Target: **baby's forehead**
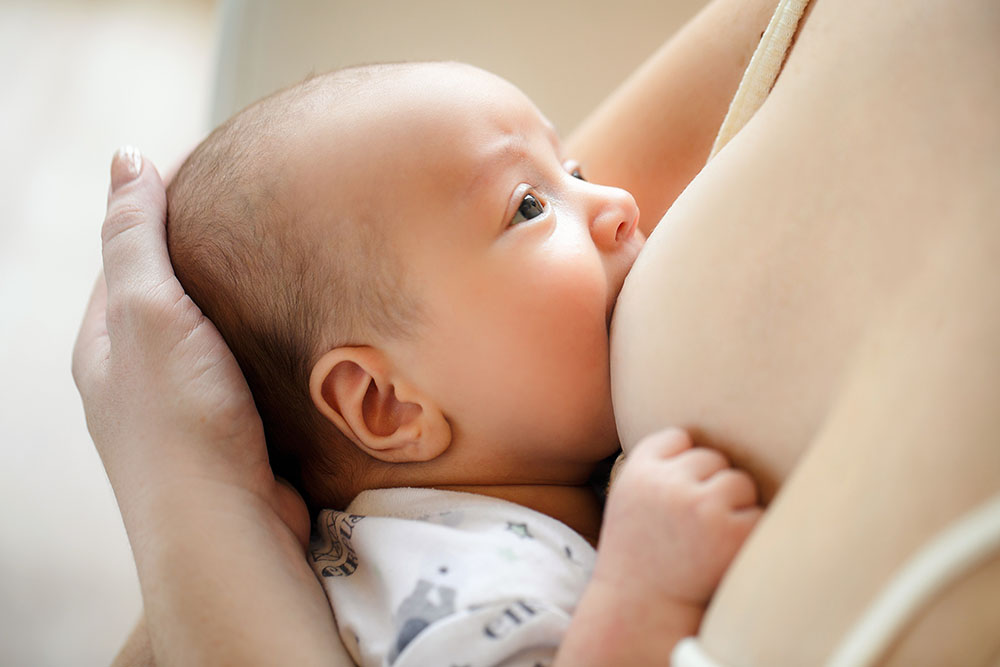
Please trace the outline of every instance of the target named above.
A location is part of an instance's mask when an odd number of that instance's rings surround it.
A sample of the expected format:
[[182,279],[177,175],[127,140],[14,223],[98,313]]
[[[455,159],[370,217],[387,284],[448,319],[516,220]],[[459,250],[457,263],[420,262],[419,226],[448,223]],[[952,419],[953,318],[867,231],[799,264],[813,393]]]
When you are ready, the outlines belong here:
[[349,145],[351,136],[374,140],[383,135],[400,141],[396,149],[419,148],[422,144],[437,141],[442,137],[458,137],[467,132],[509,131],[526,121],[541,124],[554,131],[531,101],[516,87],[500,77],[471,66],[457,63],[422,63],[392,67],[346,85],[332,85],[324,111],[330,121],[329,129]]
[[337,174],[337,183],[352,184],[362,175],[383,174],[378,180],[386,184],[395,177],[419,178],[443,163],[474,159],[474,147],[520,132],[526,127],[537,127],[554,136],[552,126],[517,88],[503,79],[469,66],[447,63],[398,68],[344,85],[333,85],[313,101],[307,122],[290,128],[296,154],[306,163]]
[[[382,234],[406,233],[405,217],[430,207],[441,211],[441,202],[453,199],[476,182],[475,176],[498,150],[497,146],[525,144],[524,136],[544,137],[545,143],[556,142],[554,129],[524,94],[505,80],[470,66],[444,63],[390,69],[316,91],[309,104],[307,118],[289,126],[287,181],[292,189],[290,200],[317,222],[336,214],[339,219],[379,226]],[[323,238],[329,232],[318,222],[313,223],[311,238]]]

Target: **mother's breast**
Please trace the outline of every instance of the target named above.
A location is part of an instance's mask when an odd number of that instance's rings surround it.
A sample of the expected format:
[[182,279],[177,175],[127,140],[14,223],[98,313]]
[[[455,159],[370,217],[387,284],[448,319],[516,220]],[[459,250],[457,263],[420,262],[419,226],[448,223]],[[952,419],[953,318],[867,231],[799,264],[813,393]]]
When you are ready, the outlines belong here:
[[669,425],[691,429],[699,442],[721,449],[756,476],[769,497],[788,473],[821,420],[831,392],[855,340],[862,307],[856,297],[863,288],[844,267],[853,242],[830,227],[830,216],[803,191],[809,185],[795,183],[800,161],[760,139],[741,134],[683,193],[651,236],[625,284],[616,309],[611,348],[613,393],[619,430],[626,451],[645,434]]
[[[612,334],[612,387],[623,446],[664,425],[686,426],[755,475],[769,498],[786,479],[787,483],[725,577],[706,615],[701,635],[710,653],[734,664],[820,664],[881,585],[915,548],[953,519],[1000,489],[1000,412],[1000,275],[996,258],[1000,253],[1000,124],[1000,88],[996,67],[1000,10],[993,0],[870,3],[862,0],[817,0],[772,95],[747,126],[689,186],[653,233],[621,292]],[[979,591],[995,602],[996,590]]]
[[[997,50],[989,26],[997,23],[994,2],[870,3],[852,0],[830,3],[816,0],[773,92],[752,120],[685,190],[650,237],[625,284],[616,309],[611,348],[613,397],[623,446],[627,449],[649,432],[668,425],[690,428],[703,443],[720,448],[757,477],[768,498],[786,477],[826,417],[861,342],[879,326],[880,315],[898,299],[944,243],[984,232],[982,214],[997,206],[999,133],[990,115],[1000,106],[995,70],[981,66]],[[974,272],[990,268],[963,267],[972,285]]]

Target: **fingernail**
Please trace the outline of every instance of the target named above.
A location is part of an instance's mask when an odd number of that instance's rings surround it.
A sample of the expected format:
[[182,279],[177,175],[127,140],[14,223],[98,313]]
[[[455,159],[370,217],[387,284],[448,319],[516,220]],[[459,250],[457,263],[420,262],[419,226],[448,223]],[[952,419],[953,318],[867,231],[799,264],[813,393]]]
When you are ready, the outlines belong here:
[[138,177],[142,168],[142,158],[139,150],[131,146],[126,146],[118,149],[113,158],[111,168],[111,191],[113,192],[122,186]]

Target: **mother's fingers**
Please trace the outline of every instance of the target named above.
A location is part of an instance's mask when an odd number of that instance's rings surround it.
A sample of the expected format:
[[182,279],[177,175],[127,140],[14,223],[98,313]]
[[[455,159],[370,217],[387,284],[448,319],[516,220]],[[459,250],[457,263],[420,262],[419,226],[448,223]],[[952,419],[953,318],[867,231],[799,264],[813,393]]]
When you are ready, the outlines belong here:
[[114,309],[136,297],[145,297],[166,282],[175,279],[167,251],[166,240],[166,196],[163,184],[152,162],[144,161],[136,149],[126,148],[118,151],[113,158],[111,169],[112,190],[109,196],[107,213],[102,230],[104,268],[109,306]]
[[72,375],[82,395],[87,391],[93,373],[98,372],[109,357],[110,345],[107,332],[106,317],[107,291],[103,271],[97,278],[83,318],[73,350],[72,363]]

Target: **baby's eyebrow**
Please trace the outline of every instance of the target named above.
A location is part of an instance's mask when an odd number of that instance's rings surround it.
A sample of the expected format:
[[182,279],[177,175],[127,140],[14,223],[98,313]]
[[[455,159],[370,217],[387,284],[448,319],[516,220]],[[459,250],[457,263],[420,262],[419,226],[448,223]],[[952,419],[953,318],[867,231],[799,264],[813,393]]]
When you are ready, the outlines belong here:
[[547,118],[543,116],[542,121],[543,127],[545,128],[547,137],[552,144],[558,155],[562,156],[562,149],[561,138],[555,125]]
[[489,149],[487,156],[474,171],[470,177],[466,191],[472,193],[491,181],[494,171],[498,166],[509,165],[524,159],[530,152],[525,138],[515,135],[506,135],[500,144]]
[[[533,153],[532,142],[538,139],[537,129],[531,129],[525,132],[522,127],[522,131],[506,131],[496,143],[488,148],[483,160],[471,173],[465,189],[466,195],[472,195],[491,180],[494,170],[528,159]],[[550,144],[558,160],[563,160],[563,147],[556,126],[545,116],[538,114],[535,128],[540,126],[541,134]]]

